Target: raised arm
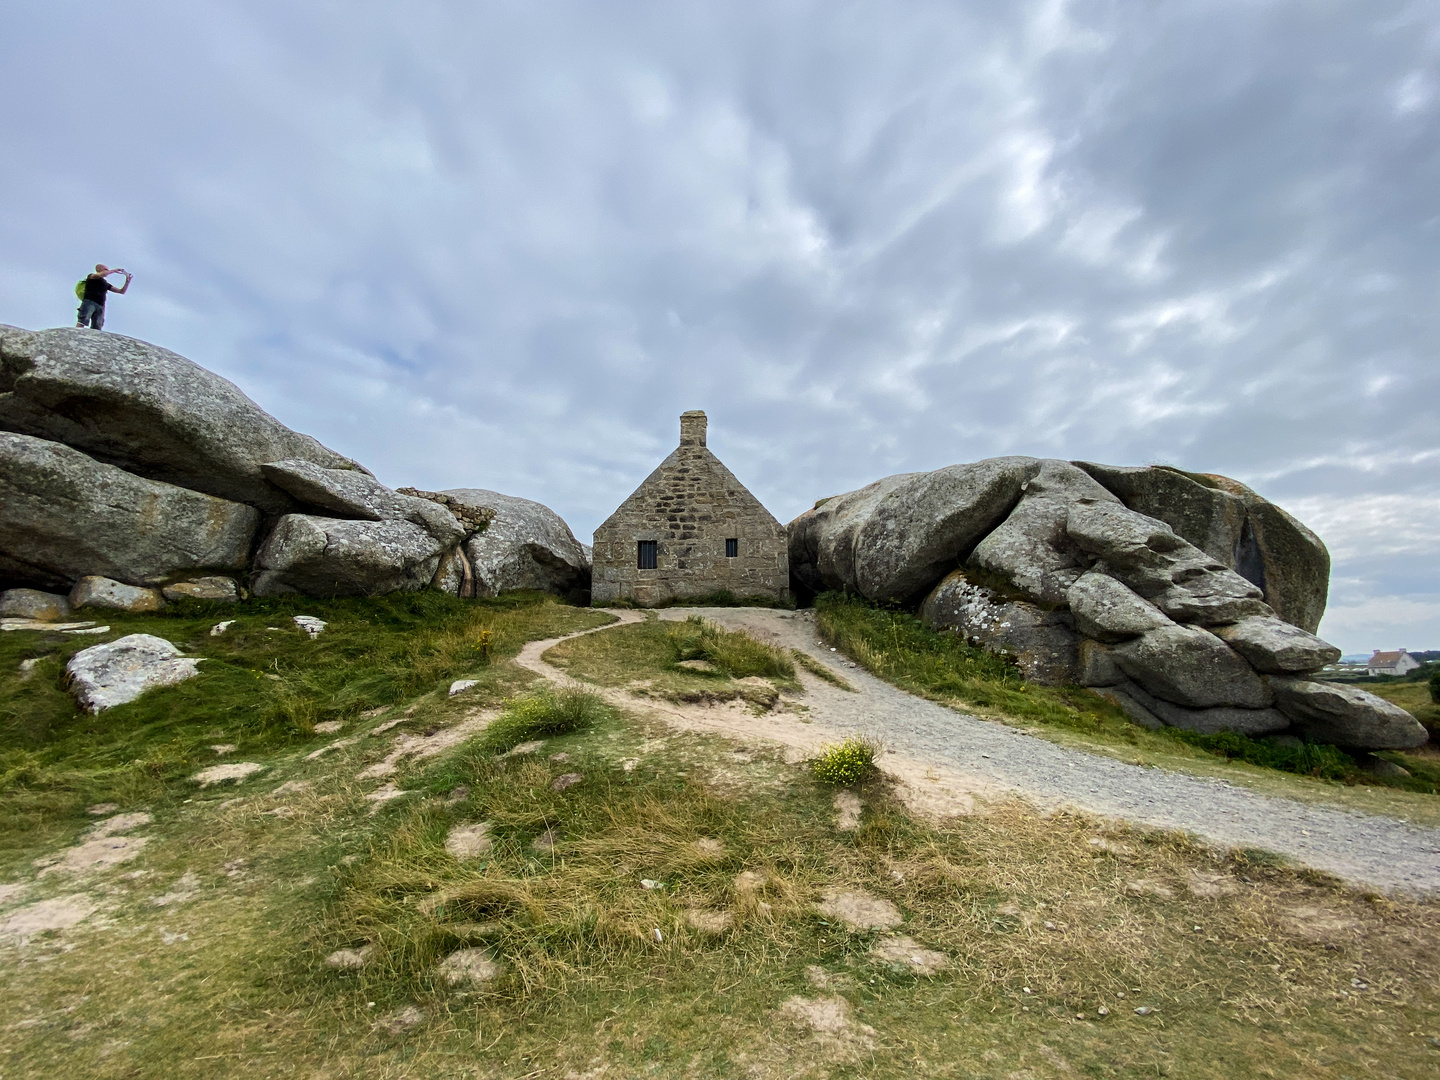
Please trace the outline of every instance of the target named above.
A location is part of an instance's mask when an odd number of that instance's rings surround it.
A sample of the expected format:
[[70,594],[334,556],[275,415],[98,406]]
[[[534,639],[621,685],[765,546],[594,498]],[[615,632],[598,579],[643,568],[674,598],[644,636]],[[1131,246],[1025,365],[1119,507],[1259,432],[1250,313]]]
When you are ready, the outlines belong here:
[[112,274],[123,274],[125,278],[124,285],[118,289],[112,289],[118,295],[122,295],[127,291],[132,279],[132,275],[127,271],[118,268],[108,272]]

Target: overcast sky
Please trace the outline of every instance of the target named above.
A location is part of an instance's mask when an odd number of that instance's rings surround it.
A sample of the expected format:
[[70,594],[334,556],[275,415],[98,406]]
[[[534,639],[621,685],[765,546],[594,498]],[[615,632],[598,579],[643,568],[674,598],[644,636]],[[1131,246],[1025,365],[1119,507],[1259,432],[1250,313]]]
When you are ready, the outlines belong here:
[[0,321],[33,327],[73,324],[72,284],[97,260],[132,270],[133,290],[109,305],[107,328],[168,346],[227,376],[281,420],[364,462],[390,485],[488,487],[552,505],[583,540],[676,443],[681,410],[706,409],[712,447],[783,522],[828,495],[889,474],[1014,453],[1215,471],[1243,480],[1308,522],[1328,543],[1336,566],[1323,634],[1347,651],[1440,644],[1440,1],[888,2],[269,2],[9,3],[0,27]]

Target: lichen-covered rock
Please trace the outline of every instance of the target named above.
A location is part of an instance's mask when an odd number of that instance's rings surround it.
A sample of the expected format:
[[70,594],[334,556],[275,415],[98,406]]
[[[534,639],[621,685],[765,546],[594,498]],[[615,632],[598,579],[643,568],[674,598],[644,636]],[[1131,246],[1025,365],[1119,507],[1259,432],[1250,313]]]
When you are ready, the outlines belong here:
[[1067,526],[1071,505],[1080,500],[1101,504],[1109,503],[1122,512],[1124,505],[1083,471],[1063,461],[1043,460],[1036,474],[1022,485],[1023,494],[1012,513],[980,542],[968,559],[967,564],[1004,577],[1035,602],[1063,605],[1069,588],[1093,563],[1068,535]]
[[1272,697],[1264,680],[1237,654],[1212,634],[1198,628],[1175,624],[1150,631],[1113,647],[1116,661],[1131,679],[1153,695],[1176,704],[1197,708],[1224,706],[1259,709],[1272,705]]
[[1260,588],[1267,604],[1284,620],[1314,634],[1325,611],[1331,560],[1323,543],[1300,522],[1244,485],[1224,476],[1183,472],[1167,466],[1125,467],[1076,462],[1134,511],[1167,523],[1180,536]]
[[263,477],[261,464],[284,459],[303,459],[328,468],[361,469],[355,462],[288,428],[264,411],[229,381],[168,350],[120,335],[73,329],[30,331],[0,324],[0,428],[66,444],[95,459],[143,477],[278,513],[296,508],[294,500]]
[[0,432],[0,552],[4,552],[4,570],[22,580],[68,586],[81,576],[95,574],[134,584],[158,583],[178,572],[197,569],[244,569],[261,515],[250,506],[137,476],[58,443],[13,432]]
[[533,589],[556,593],[577,600],[588,599],[592,567],[582,548],[562,518],[543,504],[482,489],[449,489],[442,493],[468,504],[492,508],[495,514],[485,530],[466,541],[464,548],[472,570],[476,596],[491,597],[510,590]]
[[1272,616],[1252,616],[1228,625],[1210,627],[1211,631],[1247,660],[1257,671],[1275,674],[1302,673],[1316,671],[1340,659],[1341,650],[1287,622]]
[[1105,574],[1086,572],[1067,590],[1066,599],[1078,630],[1085,635],[1099,642],[1118,642],[1170,624],[1171,620],[1154,605],[1140,597],[1121,582]]
[[924,601],[919,610],[919,618],[934,629],[955,631],[974,645],[1012,657],[1027,680],[1042,685],[1063,685],[1078,682],[1078,639],[1068,612],[1048,610],[1026,601],[1004,598],[988,587],[971,582],[961,569],[948,574]]
[[356,521],[293,514],[282,517],[257,553],[252,590],[258,597],[298,593],[313,596],[372,595],[423,589],[432,582],[444,546],[424,529],[407,521]]
[[0,616],[24,618],[39,621],[56,621],[68,617],[71,609],[66,596],[28,588],[16,588],[0,593]]
[[232,578],[220,576],[206,576],[199,578],[174,582],[164,587],[161,591],[164,598],[171,601],[192,600],[228,602],[238,602],[241,598],[239,587]]
[[398,493],[381,484],[370,475],[350,469],[325,468],[305,460],[285,460],[265,463],[261,469],[266,478],[301,502],[340,517],[374,521],[389,520],[408,521],[423,528],[445,546],[457,544],[465,537],[466,529],[449,510],[433,501]]
[[159,610],[165,605],[159,589],[132,586],[100,575],[88,575],[78,580],[70,593],[69,600],[71,607],[77,609],[91,607],[139,613]]
[[65,668],[71,689],[83,709],[94,713],[133,701],[148,690],[181,682],[198,675],[197,659],[183,657],[177,647],[165,639],[146,634],[133,634],[108,643],[81,650],[72,656]]
[[1273,691],[1277,707],[1294,721],[1294,726],[1315,741],[1363,749],[1406,749],[1422,745],[1428,738],[1428,732],[1411,714],[1398,706],[1356,687],[1272,675],[1268,681]]

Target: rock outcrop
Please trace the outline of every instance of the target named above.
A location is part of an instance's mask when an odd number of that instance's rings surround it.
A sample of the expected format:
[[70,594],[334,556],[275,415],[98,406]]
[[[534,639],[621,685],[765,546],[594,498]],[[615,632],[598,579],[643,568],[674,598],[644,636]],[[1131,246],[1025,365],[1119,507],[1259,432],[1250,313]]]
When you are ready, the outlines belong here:
[[1304,679],[1339,657],[1339,651],[1313,635],[1324,609],[1330,559],[1318,537],[1254,492],[1221,476],[1196,476],[1165,468],[1125,469],[1086,463],[1012,457],[887,478],[854,492],[823,501],[789,526],[790,560],[796,590],[844,589],[878,602],[918,602],[919,617],[934,628],[958,632],[972,644],[1011,656],[1027,679],[1048,684],[1076,683],[1096,687],[1139,723],[1261,735],[1285,731],[1364,750],[1419,746],[1428,734],[1408,713],[1358,689]]
[[136,585],[159,583],[175,572],[201,569],[234,570],[244,569],[262,515],[250,506],[138,476],[57,442],[0,430],[0,549],[5,559],[0,571],[37,584],[67,586],[81,576],[94,573]]
[[137,475],[277,513],[297,508],[293,499],[266,479],[261,465],[284,459],[302,459],[327,468],[362,470],[357,463],[288,428],[268,414],[229,381],[168,350],[133,338],[65,329],[30,331],[0,324],[0,428],[62,443]]
[[[449,494],[387,488],[357,463],[280,424],[229,382],[172,352],[131,338],[85,330],[28,331],[0,324],[0,584],[67,592],[76,586],[92,606],[189,600],[238,601],[251,581],[258,595],[298,592],[314,595],[367,595],[432,587],[467,597],[518,588],[546,589],[581,598],[589,585],[589,559],[560,517],[538,504],[473,488]],[[500,525],[485,537],[498,513]]]

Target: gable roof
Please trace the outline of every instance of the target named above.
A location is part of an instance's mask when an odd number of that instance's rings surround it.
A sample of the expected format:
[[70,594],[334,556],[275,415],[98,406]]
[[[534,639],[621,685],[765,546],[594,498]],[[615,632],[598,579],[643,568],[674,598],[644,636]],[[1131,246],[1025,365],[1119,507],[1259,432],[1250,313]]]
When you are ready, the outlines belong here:
[[1406,650],[1384,652],[1376,651],[1367,662],[1367,666],[1373,667],[1388,666],[1393,666],[1397,664],[1402,656],[1407,656]]
[[707,447],[682,445],[671,452],[597,529],[597,533],[607,527],[612,520],[625,514],[632,506],[645,498],[647,488],[659,483],[661,473],[683,456],[688,463],[702,465],[714,475],[721,485],[741,496],[766,515],[780,529],[780,523],[762,504]]

